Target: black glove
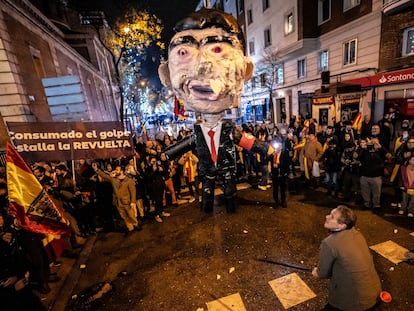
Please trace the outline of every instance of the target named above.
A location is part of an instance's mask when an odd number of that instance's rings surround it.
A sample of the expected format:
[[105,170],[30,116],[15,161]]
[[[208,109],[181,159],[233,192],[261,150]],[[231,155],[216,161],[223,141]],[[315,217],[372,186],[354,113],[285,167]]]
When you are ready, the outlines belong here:
[[164,151],[168,159],[175,159],[182,155],[190,150],[194,149],[196,145],[196,136],[197,135],[194,134],[187,136],[183,139],[172,145],[166,148]]

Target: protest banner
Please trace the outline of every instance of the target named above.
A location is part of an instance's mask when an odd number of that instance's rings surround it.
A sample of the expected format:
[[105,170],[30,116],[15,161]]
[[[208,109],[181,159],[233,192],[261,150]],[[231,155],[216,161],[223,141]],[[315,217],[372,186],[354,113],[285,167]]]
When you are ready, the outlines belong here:
[[121,122],[107,122],[7,122],[10,139],[16,150],[27,162],[46,161],[57,161],[87,159],[97,159],[116,158],[134,155],[134,150],[131,133],[124,131]]

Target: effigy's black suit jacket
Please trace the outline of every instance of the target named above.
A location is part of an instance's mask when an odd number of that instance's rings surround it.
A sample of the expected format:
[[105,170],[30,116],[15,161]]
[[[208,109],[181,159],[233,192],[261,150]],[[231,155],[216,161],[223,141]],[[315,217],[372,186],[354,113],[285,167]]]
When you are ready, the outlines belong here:
[[220,136],[220,140],[217,157],[217,162],[215,166],[212,160],[209,147],[210,142],[207,142],[204,137],[200,124],[196,124],[194,128],[196,136],[196,150],[199,161],[199,177],[203,178],[207,176],[223,176],[230,174],[233,179],[236,175],[236,160],[235,145],[233,140],[234,124],[231,120],[223,120]]

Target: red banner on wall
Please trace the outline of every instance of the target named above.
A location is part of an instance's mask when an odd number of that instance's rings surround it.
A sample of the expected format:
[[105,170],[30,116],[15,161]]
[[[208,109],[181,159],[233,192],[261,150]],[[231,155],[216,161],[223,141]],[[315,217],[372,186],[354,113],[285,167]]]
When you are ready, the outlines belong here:
[[117,158],[127,156],[132,156],[134,152],[132,138],[129,132],[124,131],[120,122],[45,122],[41,123],[29,122],[7,122],[10,139],[16,149],[27,162],[46,161],[57,161],[85,159],[96,159]]

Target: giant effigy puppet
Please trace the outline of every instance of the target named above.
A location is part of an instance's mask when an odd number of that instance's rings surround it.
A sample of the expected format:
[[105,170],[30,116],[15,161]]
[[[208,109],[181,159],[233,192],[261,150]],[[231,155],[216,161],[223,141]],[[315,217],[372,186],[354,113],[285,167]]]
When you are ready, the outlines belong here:
[[171,158],[194,147],[199,160],[199,177],[202,184],[202,210],[208,213],[212,212],[214,207],[214,191],[217,178],[221,178],[222,182],[226,209],[229,214],[236,211],[236,156],[235,143],[246,149],[266,154],[268,146],[262,142],[256,141],[254,137],[237,131],[233,121],[224,119],[224,111],[239,106],[242,89],[245,81],[251,78],[253,71],[253,65],[251,59],[245,55],[245,40],[240,27],[233,16],[215,9],[203,8],[177,23],[174,29],[176,33],[171,39],[168,50],[168,61],[161,64],[159,68],[159,73],[162,83],[174,93],[176,97],[183,101],[185,110],[193,111],[201,116],[200,121],[194,125],[194,134],[166,151]]

